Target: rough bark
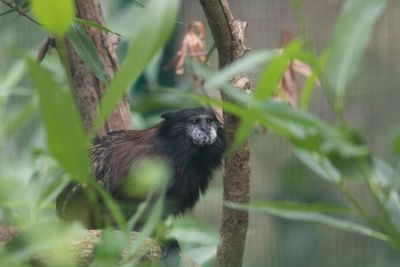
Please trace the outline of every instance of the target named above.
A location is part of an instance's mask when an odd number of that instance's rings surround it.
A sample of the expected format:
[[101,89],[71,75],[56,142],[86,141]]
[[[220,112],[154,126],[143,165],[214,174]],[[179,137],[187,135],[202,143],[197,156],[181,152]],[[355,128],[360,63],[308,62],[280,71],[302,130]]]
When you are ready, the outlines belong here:
[[[70,44],[68,44],[68,57],[69,67],[75,100],[83,120],[84,128],[90,134],[97,115],[100,101],[106,89],[106,85],[95,76],[74,50]],[[100,60],[104,67],[106,78],[111,79],[118,68],[118,60],[112,40],[111,36],[106,32],[90,27],[85,27],[88,33],[97,49]],[[129,105],[126,96],[115,108],[98,134],[102,134],[115,129],[127,129],[131,128],[131,123]],[[76,0],[76,7],[77,17],[99,23],[104,25],[104,19],[100,0]]]
[[[202,6],[206,16],[218,51],[219,63],[219,68],[222,68],[244,55],[248,50],[244,44],[244,34],[248,23],[235,20],[230,9],[228,2],[225,0],[199,0]],[[248,225],[248,212],[235,210],[223,206],[222,211],[222,222],[220,230],[221,239],[221,243],[218,248],[216,266],[221,267],[240,267],[242,264]],[[244,203],[249,202],[250,154],[248,140],[239,149],[232,154],[228,154],[225,158],[225,171],[223,180],[225,201]],[[230,114],[224,113],[224,123],[228,144],[232,143],[240,123],[240,119]],[[249,79],[244,75],[239,75],[233,79],[233,84],[242,91],[253,90],[253,85]],[[230,101],[230,97],[222,93],[222,98],[226,101]]]

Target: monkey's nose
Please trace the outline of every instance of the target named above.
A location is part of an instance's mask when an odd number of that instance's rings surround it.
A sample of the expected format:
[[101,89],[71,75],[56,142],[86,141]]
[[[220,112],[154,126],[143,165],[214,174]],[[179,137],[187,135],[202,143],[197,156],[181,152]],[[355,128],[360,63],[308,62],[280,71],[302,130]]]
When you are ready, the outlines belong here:
[[206,131],[208,128],[208,126],[204,123],[203,122],[200,126],[200,129],[205,132],[206,132]]

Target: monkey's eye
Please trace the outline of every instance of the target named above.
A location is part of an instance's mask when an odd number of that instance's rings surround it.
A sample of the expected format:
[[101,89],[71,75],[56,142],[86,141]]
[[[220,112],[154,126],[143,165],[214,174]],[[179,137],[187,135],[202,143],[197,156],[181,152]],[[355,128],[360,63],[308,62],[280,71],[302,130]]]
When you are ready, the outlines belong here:
[[207,120],[206,118],[207,123],[212,123],[214,120],[212,118],[208,118]]
[[191,123],[195,125],[199,124],[200,123],[200,119],[198,118],[191,120]]

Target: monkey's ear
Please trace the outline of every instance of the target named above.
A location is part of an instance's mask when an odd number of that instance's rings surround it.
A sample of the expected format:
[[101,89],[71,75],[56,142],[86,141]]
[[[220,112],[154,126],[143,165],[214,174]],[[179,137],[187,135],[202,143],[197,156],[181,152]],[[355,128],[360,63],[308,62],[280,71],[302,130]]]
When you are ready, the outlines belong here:
[[163,113],[161,116],[161,118],[164,118],[166,120],[174,113],[172,112],[165,112],[167,113]]

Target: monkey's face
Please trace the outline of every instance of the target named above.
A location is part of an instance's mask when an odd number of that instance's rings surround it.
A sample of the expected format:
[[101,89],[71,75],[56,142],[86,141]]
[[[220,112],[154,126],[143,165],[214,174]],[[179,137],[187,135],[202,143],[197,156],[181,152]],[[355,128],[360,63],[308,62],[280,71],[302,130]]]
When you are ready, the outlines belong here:
[[205,114],[199,114],[190,117],[187,123],[186,128],[186,132],[192,141],[194,145],[201,146],[205,146],[213,144],[217,138],[217,122],[213,115]]
[[[162,123],[159,130],[159,135],[162,140],[169,142],[177,142],[177,145],[185,146],[187,141],[196,146],[203,147],[210,146],[217,143],[224,143],[224,136],[222,126],[211,109],[205,108],[190,108],[188,109],[184,109],[174,112],[169,112],[165,113],[160,116],[166,120]],[[175,150],[183,148],[181,147],[176,147]]]

